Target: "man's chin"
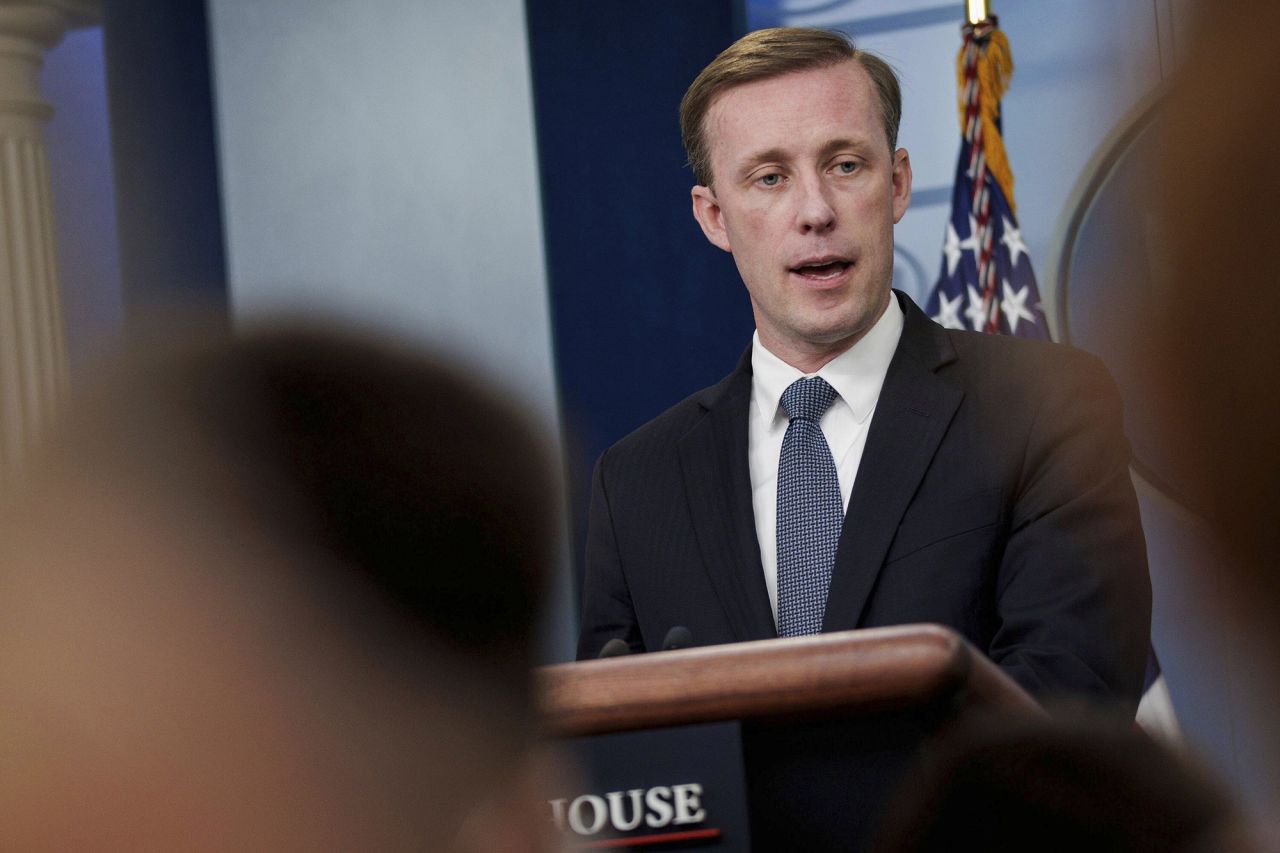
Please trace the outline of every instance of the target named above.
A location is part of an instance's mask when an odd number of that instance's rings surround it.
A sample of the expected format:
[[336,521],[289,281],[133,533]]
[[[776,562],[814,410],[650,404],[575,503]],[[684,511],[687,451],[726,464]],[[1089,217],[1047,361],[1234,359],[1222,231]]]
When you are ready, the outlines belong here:
[[815,349],[846,349],[854,344],[865,335],[867,328],[858,327],[847,329],[835,330],[825,333],[816,333],[806,337],[806,342]]
[[826,348],[845,346],[850,346],[866,334],[875,324],[883,313],[882,309],[871,316],[866,314],[833,323],[827,317],[827,322],[815,323],[800,329],[797,338],[815,347]]

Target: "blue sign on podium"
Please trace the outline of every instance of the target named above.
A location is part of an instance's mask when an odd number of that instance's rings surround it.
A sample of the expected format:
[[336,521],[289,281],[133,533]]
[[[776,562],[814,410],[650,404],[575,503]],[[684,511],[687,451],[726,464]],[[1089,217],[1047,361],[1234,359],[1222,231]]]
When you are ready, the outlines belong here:
[[677,851],[750,851],[740,723],[726,722],[577,738],[563,745],[577,764],[579,790],[557,791],[549,800],[551,818],[563,833],[569,850],[614,849]]

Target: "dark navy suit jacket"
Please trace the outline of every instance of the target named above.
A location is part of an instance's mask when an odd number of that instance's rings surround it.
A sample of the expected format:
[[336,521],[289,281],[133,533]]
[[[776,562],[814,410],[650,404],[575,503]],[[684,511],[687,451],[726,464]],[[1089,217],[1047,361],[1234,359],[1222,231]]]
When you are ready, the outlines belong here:
[[[899,293],[906,321],[874,413],[844,522],[823,622],[823,631],[928,622],[955,628],[1033,695],[1085,695],[1137,706],[1149,641],[1151,591],[1117,388],[1097,358],[1066,346],[942,329]],[[667,630],[685,625],[698,646],[776,637],[756,539],[748,464],[748,408],[752,392],[749,349],[729,377],[685,400],[611,447],[596,464],[591,502],[579,658],[593,658],[610,638],[623,638],[635,651],[659,649]]]

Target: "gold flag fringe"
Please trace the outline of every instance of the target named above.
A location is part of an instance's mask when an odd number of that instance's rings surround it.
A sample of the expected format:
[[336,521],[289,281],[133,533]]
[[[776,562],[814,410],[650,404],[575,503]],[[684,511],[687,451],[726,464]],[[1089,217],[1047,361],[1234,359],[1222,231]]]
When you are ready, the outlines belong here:
[[[987,168],[1001,188],[1012,212],[1017,213],[1013,191],[1013,175],[1001,134],[997,125],[1001,99],[1008,88],[1014,68],[1009,42],[1004,32],[996,28],[985,39],[985,45],[980,46],[977,62],[978,93],[983,145]],[[958,90],[960,94],[959,114],[962,134],[965,129],[966,105],[964,101],[965,81],[964,56],[966,49],[962,47],[957,58]]]

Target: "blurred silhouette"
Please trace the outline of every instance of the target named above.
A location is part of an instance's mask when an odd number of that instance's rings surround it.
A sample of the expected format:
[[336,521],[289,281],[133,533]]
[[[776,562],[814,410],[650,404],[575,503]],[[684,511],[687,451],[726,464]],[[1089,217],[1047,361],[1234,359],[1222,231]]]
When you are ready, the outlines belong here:
[[1280,577],[1273,569],[1280,546],[1280,526],[1275,523],[1280,500],[1280,399],[1274,387],[1280,344],[1275,325],[1280,313],[1275,254],[1280,242],[1280,220],[1273,211],[1280,197],[1280,118],[1266,94],[1280,84],[1280,6],[1266,0],[1237,0],[1203,16],[1189,59],[1168,103],[1161,168],[1162,202],[1159,233],[1163,236],[1166,274],[1151,332],[1153,373],[1165,386],[1168,409],[1167,429],[1179,440],[1180,457],[1194,487],[1191,499],[1216,528],[1239,569],[1236,578],[1248,600],[1260,595],[1270,610],[1280,604]]
[[1161,191],[1156,233],[1161,237],[1162,278],[1149,328],[1142,330],[1149,373],[1161,394],[1163,423],[1193,509],[1207,521],[1217,540],[1219,559],[1202,569],[1227,596],[1233,618],[1213,627],[1234,647],[1230,665],[1239,671],[1244,688],[1233,700],[1246,703],[1256,722],[1239,730],[1241,754],[1262,768],[1255,784],[1268,788],[1257,799],[1269,802],[1272,816],[1280,806],[1280,732],[1275,725],[1275,709],[1280,700],[1280,631],[1275,614],[1280,608],[1280,523],[1280,395],[1275,388],[1280,357],[1280,302],[1275,253],[1280,243],[1280,220],[1273,210],[1280,199],[1280,118],[1270,97],[1280,83],[1280,6],[1268,0],[1238,0],[1201,10],[1188,57],[1165,109],[1159,170]]
[[1118,853],[1254,850],[1224,792],[1201,771],[1122,720],[1080,719],[1068,723],[1065,715],[1058,720],[990,718],[962,725],[933,749],[890,808],[876,852],[881,853],[919,853],[962,850],[1011,851]]
[[533,708],[529,671],[534,630],[552,552],[554,493],[546,447],[521,411],[447,367],[389,347],[321,331],[263,330],[234,337],[198,332],[132,353],[90,396],[75,403],[35,470],[30,490],[7,506],[0,535],[0,791],[0,849],[323,849],[544,850],[544,816],[531,795]]

